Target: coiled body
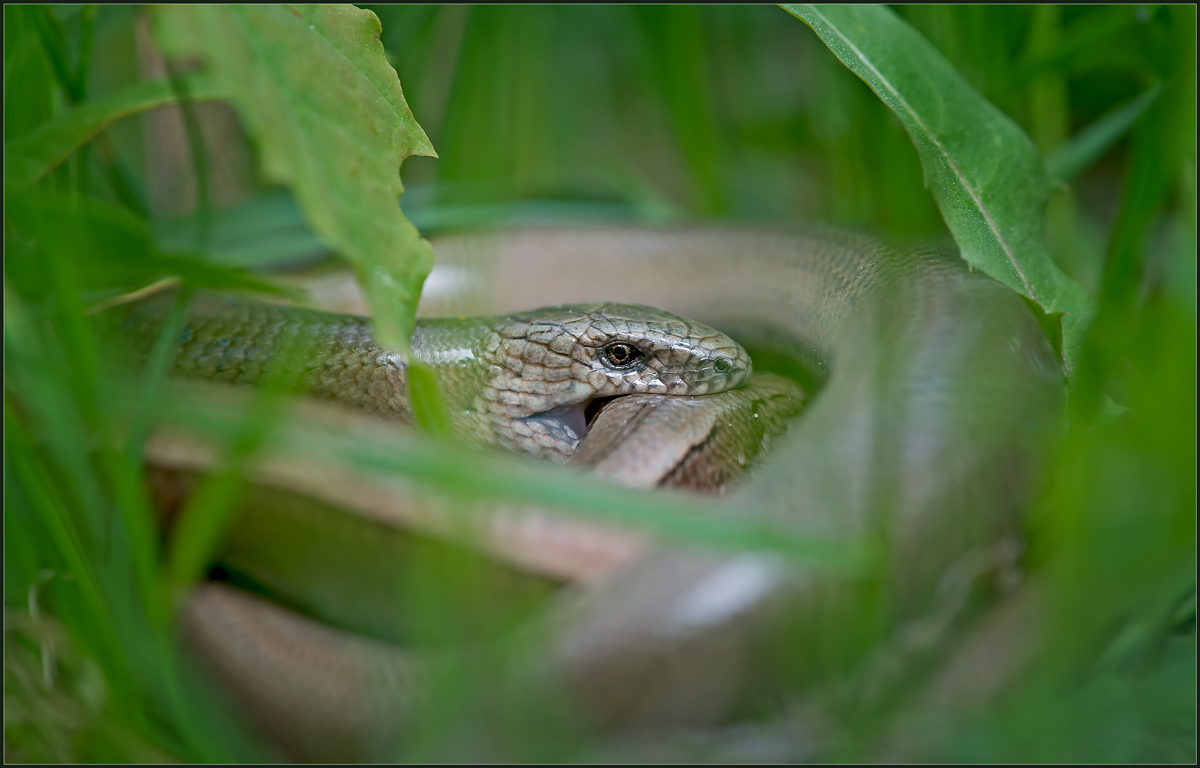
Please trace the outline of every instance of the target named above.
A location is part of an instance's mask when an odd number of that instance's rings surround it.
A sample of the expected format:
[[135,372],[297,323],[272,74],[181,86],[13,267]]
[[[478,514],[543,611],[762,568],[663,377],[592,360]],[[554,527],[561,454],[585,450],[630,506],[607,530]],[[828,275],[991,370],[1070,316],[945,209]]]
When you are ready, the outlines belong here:
[[[567,689],[594,721],[609,725],[704,724],[726,715],[762,679],[762,647],[786,639],[793,683],[842,668],[906,617],[927,607],[940,577],[963,555],[1020,529],[1022,505],[1035,485],[1043,451],[1061,408],[1062,378],[1056,357],[1022,298],[954,258],[893,252],[867,238],[835,233],[722,229],[662,230],[547,230],[447,237],[434,243],[441,274],[423,300],[426,314],[501,314],[553,302],[620,301],[655,306],[727,331],[759,360],[797,361],[819,389],[806,411],[752,479],[728,495],[722,508],[731,516],[753,511],[814,539],[868,545],[877,556],[872,572],[850,579],[766,557],[659,548],[583,598],[561,608],[552,644],[530,676]],[[337,676],[343,697],[380,702],[381,690],[408,662],[399,656],[387,660],[345,646],[315,662],[318,667],[355,666],[352,682]],[[865,648],[840,648],[849,621],[870,628],[857,634]],[[216,647],[222,628],[199,626],[194,613],[191,624]],[[248,674],[249,666],[229,662],[226,677]],[[874,615],[862,620],[864,588]]]
[[[1063,381],[1057,358],[1022,298],[954,257],[894,252],[865,237],[841,233],[716,229],[683,230],[547,230],[445,239],[436,244],[438,261],[462,278],[455,290],[427,299],[430,310],[446,311],[467,303],[485,312],[535,304],[552,294],[570,302],[605,298],[651,304],[724,330],[748,348],[757,361],[772,357],[801,361],[820,388],[810,405],[754,478],[727,497],[728,515],[750,510],[816,539],[864,543],[878,548],[876,638],[928,603],[942,574],[963,554],[1015,531],[1061,409]],[[794,652],[803,678],[837,667],[841,630],[860,608],[853,581],[760,560],[673,551],[654,553],[574,607],[556,646],[555,667],[596,720],[609,723],[705,723],[726,713],[751,679],[767,629],[785,621],[798,624]],[[739,599],[707,608],[703,596],[726,588]]]

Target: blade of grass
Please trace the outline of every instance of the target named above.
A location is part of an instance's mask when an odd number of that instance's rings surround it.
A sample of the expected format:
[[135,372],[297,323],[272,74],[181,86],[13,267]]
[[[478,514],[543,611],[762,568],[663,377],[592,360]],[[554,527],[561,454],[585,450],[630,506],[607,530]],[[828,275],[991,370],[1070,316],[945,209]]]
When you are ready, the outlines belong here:
[[[77,76],[71,76],[64,31],[51,6],[31,6],[31,18],[62,89],[71,104],[78,104],[84,100],[86,83],[82,83]],[[147,214],[147,207],[109,143],[101,136],[97,136],[96,145],[110,185],[115,195],[128,207],[144,219]],[[65,176],[61,173],[56,176],[58,188],[68,188]],[[29,172],[28,163],[18,167]],[[6,162],[6,184],[9,183]],[[18,176],[18,181],[24,181],[23,177]]]
[[183,116],[195,179],[197,204],[196,217],[197,229],[195,237],[195,249],[202,252],[208,250],[211,234],[211,197],[209,188],[208,161],[204,138],[187,81],[174,64],[167,62],[168,77],[172,90],[176,97]]
[[[96,13],[96,7],[93,3],[83,7],[81,12],[80,53],[78,68],[76,73],[77,87],[81,95],[81,100],[86,99],[91,65],[91,56]],[[84,195],[88,194],[89,177],[88,173],[89,165],[89,157],[86,145],[80,151],[75,159],[76,177],[77,181],[76,188],[78,194]]]
[[[6,144],[5,183],[9,191],[26,189],[101,132],[104,128],[122,118],[171,104],[177,99],[168,80],[132,84],[112,95],[76,106],[34,131]],[[186,86],[192,100],[206,100],[219,97],[208,80],[197,78],[186,78]],[[106,146],[100,152],[111,160],[111,147]]]
[[1124,179],[1120,207],[1107,250],[1096,326],[1088,336],[1081,364],[1089,374],[1086,388],[1072,400],[1073,417],[1090,424],[1103,406],[1105,391],[1113,374],[1119,374],[1124,365],[1119,358],[1129,352],[1128,342],[1137,331],[1145,263],[1145,242],[1147,234],[1183,173],[1195,142],[1195,37],[1183,31],[1195,18],[1193,8],[1189,19],[1185,6],[1177,11],[1183,18],[1174,35],[1175,68],[1165,83],[1163,97],[1154,100],[1135,129],[1129,168]]
[[678,140],[691,171],[692,181],[698,192],[698,213],[707,216],[719,215],[727,209],[717,167],[721,156],[706,67],[708,62],[703,28],[695,8],[687,5],[639,5],[634,7],[646,50],[652,82],[657,86],[660,99],[666,104]]
[[[37,35],[32,17],[35,11],[28,6],[6,5],[4,9],[4,29],[6,41],[4,52],[4,136],[6,144],[25,135],[53,117],[56,110],[55,77],[52,66]],[[5,156],[6,167],[12,158]]]
[[1129,130],[1161,92],[1162,84],[1155,84],[1136,99],[1116,109],[1089,125],[1052,152],[1047,159],[1047,168],[1052,177],[1062,182],[1069,182],[1086,170]]
[[1084,288],[1061,272],[1043,246],[1043,216],[1050,187],[1041,157],[1022,129],[979,94],[920,34],[885,7],[790,5],[783,7],[809,25],[846,66],[867,83],[903,122],[921,156],[927,182],[965,261],[1035,302],[1048,314],[1062,313],[1064,364],[1068,376],[1072,376],[1078,351],[1095,309]]
[[447,404],[436,375],[431,367],[411,360],[407,370],[407,377],[413,408],[414,416],[418,427],[432,436],[443,439],[451,439],[450,419],[448,415]]
[[247,465],[271,438],[284,416],[288,393],[294,391],[307,369],[304,361],[312,358],[306,351],[312,341],[303,336],[303,329],[290,328],[282,340],[279,357],[266,374],[262,386],[253,394],[251,406],[228,434],[229,446],[222,468],[205,479],[186,503],[170,536],[165,567],[166,582],[172,595],[179,594],[202,576],[228,531],[237,511],[236,501],[245,490]]
[[64,31],[61,23],[58,19],[52,6],[47,5],[29,6],[32,21],[60,85],[71,104],[78,103],[83,95],[79,92],[77,78],[71,75]]
[[[295,456],[322,466],[331,463],[375,476],[385,484],[389,477],[402,476],[431,489],[461,499],[491,503],[510,501],[579,514],[592,519],[648,528],[668,539],[725,549],[757,549],[780,552],[807,566],[839,570],[860,568],[871,556],[856,545],[806,535],[758,521],[744,509],[735,515],[708,500],[682,493],[622,494],[621,504],[613,504],[614,486],[591,477],[509,457],[488,454],[359,421],[351,431],[309,422],[311,416],[295,415],[285,419],[264,444],[274,455]],[[229,440],[239,434],[239,419],[247,417],[246,407],[235,394],[200,386],[176,385],[159,416],[165,424],[181,427],[191,433]],[[315,413],[323,418],[332,414],[319,409]]]
[[[183,323],[188,291],[179,291],[162,330],[152,348],[144,370],[138,407],[131,415],[124,439],[111,469],[132,551],[140,555],[134,558],[136,579],[144,604],[152,611],[166,604],[160,596],[165,588],[157,580],[159,556],[158,534],[146,492],[143,465],[145,442],[150,429],[152,416],[161,396],[167,372]],[[151,617],[164,627],[167,623],[167,612],[162,612]]]
[[70,481],[64,486],[76,503],[70,507],[78,512],[79,518],[72,520],[91,547],[105,539],[103,492],[81,447],[89,444],[83,411],[73,399],[65,353],[52,340],[56,337],[33,326],[18,297],[6,285],[5,318],[6,354],[11,353],[14,366],[21,370],[21,401],[28,412],[39,438],[44,440],[57,469]]
[[[18,291],[32,300],[45,296],[52,285],[41,270],[62,261],[65,276],[87,292],[93,301],[136,290],[167,277],[178,277],[196,287],[251,290],[287,294],[287,290],[241,270],[209,264],[189,256],[162,253],[157,249],[145,224],[127,210],[91,199],[53,197],[31,192],[8,197],[6,201],[13,242],[27,244],[34,249],[6,262],[6,276]],[[46,258],[46,253],[55,253],[54,259]]]

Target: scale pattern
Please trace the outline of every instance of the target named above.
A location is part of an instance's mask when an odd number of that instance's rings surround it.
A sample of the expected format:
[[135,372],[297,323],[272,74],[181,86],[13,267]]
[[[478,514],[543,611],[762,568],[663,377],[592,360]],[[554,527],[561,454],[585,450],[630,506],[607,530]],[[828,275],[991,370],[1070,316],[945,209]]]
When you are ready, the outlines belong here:
[[[412,342],[413,355],[435,370],[446,394],[453,429],[459,438],[475,445],[492,445],[561,462],[571,455],[583,434],[583,407],[593,399],[636,393],[702,395],[741,386],[751,375],[751,359],[737,343],[715,329],[646,307],[601,303],[558,306],[492,317],[424,319],[418,322]],[[184,377],[253,385],[274,381],[274,385],[409,424],[413,421],[407,386],[407,362],[400,353],[381,348],[371,337],[370,319],[201,294],[190,305],[174,360],[173,373]],[[174,297],[168,292],[130,306],[122,324],[137,354],[146,357]],[[633,346],[641,358],[633,365],[618,368],[607,360],[604,349],[619,342]]]

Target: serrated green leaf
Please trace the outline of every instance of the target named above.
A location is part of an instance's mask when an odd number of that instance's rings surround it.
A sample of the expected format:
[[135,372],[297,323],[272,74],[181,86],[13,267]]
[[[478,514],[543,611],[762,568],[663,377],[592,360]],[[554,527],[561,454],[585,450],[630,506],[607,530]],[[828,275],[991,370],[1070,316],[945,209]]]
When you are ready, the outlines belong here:
[[[124,117],[171,104],[176,100],[168,80],[135,83],[110,96],[85,103],[40,126],[37,130],[7,144],[5,148],[5,183],[10,191],[18,191],[31,185],[64,160],[107,126]],[[189,80],[189,93],[195,101],[217,98],[218,94],[213,90],[210,83],[202,79]]]
[[1079,347],[1094,312],[1094,304],[1081,285],[1067,277],[1051,259],[1043,244],[1044,208],[1052,185],[1036,147],[1018,125],[977,92],[929,42],[886,7],[877,6],[784,5],[785,9],[808,24],[836,56],[885,102],[901,120],[918,150],[929,187],[965,261],[1037,303],[1047,314],[1062,313],[1064,363],[1071,376]]
[[403,190],[397,168],[410,155],[437,156],[407,107],[396,72],[387,61],[379,38],[381,27],[374,13],[349,6],[325,6],[166,6],[156,9],[154,29],[158,43],[169,56],[199,55],[207,60],[214,83],[228,92],[259,148],[267,177],[291,187],[317,234],[358,267],[375,317],[376,338],[385,346],[405,352],[409,346],[420,288],[432,265],[432,249],[402,215],[397,201]]

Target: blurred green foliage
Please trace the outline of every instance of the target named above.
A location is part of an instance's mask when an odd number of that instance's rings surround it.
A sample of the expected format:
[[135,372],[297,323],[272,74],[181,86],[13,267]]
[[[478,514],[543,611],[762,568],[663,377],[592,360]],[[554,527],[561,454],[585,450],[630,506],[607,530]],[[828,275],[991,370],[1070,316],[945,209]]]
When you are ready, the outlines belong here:
[[[922,759],[1001,761],[1191,761],[1195,760],[1196,22],[1194,6],[901,6],[894,9],[928,39],[981,94],[1020,125],[1066,183],[1050,194],[1045,244],[1058,265],[1096,299],[1099,312],[1083,344],[1067,427],[1046,495],[1031,510],[1030,569],[1048,586],[1054,619],[1034,673],[994,706],[956,721]],[[275,271],[322,252],[291,196],[269,188],[256,168],[255,149],[223,106],[196,103],[194,118],[171,125],[162,112],[112,123],[38,180],[26,196],[5,188],[5,758],[11,760],[244,760],[268,756],[212,698],[179,660],[170,632],[175,564],[158,542],[141,477],[142,446],[161,396],[168,330],[134,408],[118,409],[106,394],[113,358],[85,311],[93,302],[173,273],[192,285],[243,287],[266,280],[229,267]],[[758,6],[381,6],[382,42],[411,107],[442,159],[412,158],[404,165],[404,212],[422,229],[570,220],[824,221],[872,229],[898,240],[954,247],[923,180],[918,154],[894,114],[800,23],[778,8]],[[41,127],[142,81],[162,78],[142,8],[125,6],[6,6],[5,10],[5,164]]]

